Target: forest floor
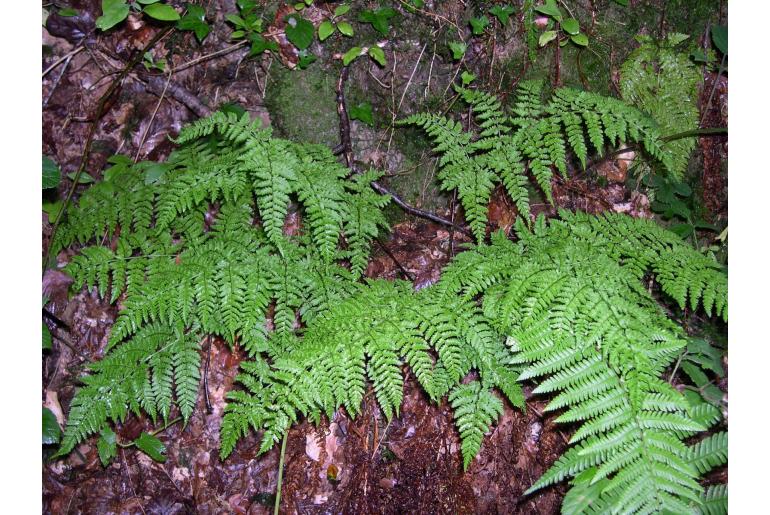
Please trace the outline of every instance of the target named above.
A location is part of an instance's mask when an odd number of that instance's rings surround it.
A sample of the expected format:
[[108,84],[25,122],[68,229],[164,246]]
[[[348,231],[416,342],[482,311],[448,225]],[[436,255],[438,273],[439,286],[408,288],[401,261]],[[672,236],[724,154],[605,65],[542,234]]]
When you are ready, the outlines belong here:
[[[315,69],[290,71],[291,54],[248,58],[248,47],[233,44],[224,15],[235,11],[234,1],[208,2],[212,31],[201,45],[190,32],[171,31],[151,49],[156,60],[163,55],[172,74],[135,66],[106,102],[104,111],[96,121],[98,102],[135,54],[161,30],[160,26],[135,18],[103,34],[93,27],[101,8],[98,0],[70,1],[78,16],[50,15],[43,32],[43,79],[43,154],[52,157],[66,174],[78,169],[92,124],[97,123],[85,171],[98,181],[110,155],[121,153],[140,160],[165,160],[182,125],[231,102],[273,126],[279,136],[335,146],[340,143],[335,90],[340,68],[333,48],[319,47]],[[283,484],[282,513],[557,513],[567,485],[552,487],[535,496],[522,495],[565,450],[572,428],[555,425],[542,400],[528,394],[526,413],[509,407],[484,441],[481,452],[464,473],[458,439],[446,401],[432,405],[411,376],[407,379],[401,415],[388,422],[368,394],[360,415],[352,420],[343,409],[317,427],[306,421],[289,430]],[[218,458],[219,434],[225,392],[231,390],[242,354],[214,338],[205,352],[205,384],[211,411],[201,395],[189,425],[173,424],[160,435],[167,447],[167,461],[159,464],[134,449],[121,449],[111,466],[102,467],[94,441],[84,442],[68,458],[42,463],[44,513],[204,513],[272,513],[277,476],[279,448],[257,457],[258,438],[253,434],[239,443],[227,461]],[[391,47],[386,68],[367,62],[351,68],[349,104],[370,100],[380,121],[373,128],[354,121],[351,132],[356,161],[385,169],[390,187],[414,205],[460,222],[463,213],[434,186],[435,162],[427,146],[392,127],[392,119],[452,104],[448,87],[460,68],[436,50],[430,39],[443,22],[425,15],[419,22],[433,29],[410,34]],[[54,335],[53,349],[42,357],[42,400],[62,425],[79,379],[89,362],[103,356],[109,330],[119,310],[89,291],[69,293],[70,279],[60,271],[48,269],[43,277],[43,294],[51,299],[47,307],[57,320],[47,320]],[[469,238],[431,222],[393,212],[393,231],[376,246],[366,274],[370,277],[413,279],[417,288],[436,282],[443,267]],[[622,212],[651,218],[649,199],[636,188],[629,187],[623,162],[604,162],[603,180],[585,176],[553,181],[555,205],[535,204],[532,211],[553,214],[556,208]],[[524,52],[513,37],[508,42],[475,39],[467,58],[493,92],[509,93],[527,70],[493,66],[507,53]],[[701,138],[700,149],[704,166],[704,200],[715,217],[726,217],[726,179],[720,171],[728,150],[725,138]],[[701,103],[706,106],[713,86],[714,94],[708,109],[703,110],[704,126],[727,126],[727,78],[707,72]],[[509,231],[517,213],[503,194],[495,194],[490,205],[489,226]],[[153,428],[150,419],[132,417],[115,429],[120,441],[128,441]],[[464,2],[449,2],[433,14],[456,22],[463,16]],[[42,226],[44,253],[53,227],[44,212]],[[70,259],[70,251],[55,257],[59,267]],[[613,70],[608,70],[605,88],[612,91]],[[60,199],[72,183],[64,182],[57,191]],[[719,386],[727,393],[726,378]]]

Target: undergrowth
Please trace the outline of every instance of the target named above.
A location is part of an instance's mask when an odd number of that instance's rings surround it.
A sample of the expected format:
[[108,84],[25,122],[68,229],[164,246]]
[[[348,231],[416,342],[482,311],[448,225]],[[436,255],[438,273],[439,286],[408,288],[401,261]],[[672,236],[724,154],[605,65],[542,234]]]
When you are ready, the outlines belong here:
[[517,88],[515,101],[509,114],[494,95],[457,87],[458,92],[471,108],[478,131],[464,130],[462,123],[440,115],[426,113],[410,116],[399,123],[419,125],[434,139],[436,152],[440,154],[438,177],[443,190],[456,190],[473,233],[479,242],[485,238],[488,205],[492,191],[498,183],[502,183],[521,216],[526,220],[530,219],[529,193],[527,187],[531,174],[549,202],[553,203],[551,183],[554,167],[567,179],[570,157],[569,148],[582,166],[586,167],[590,147],[601,156],[607,146],[633,142],[641,143],[650,158],[659,162],[664,169],[672,168],[671,155],[664,149],[657,123],[633,107],[617,99],[569,88],[561,88],[554,91],[547,103],[542,98],[543,81],[522,81]]
[[[474,108],[482,132],[475,140],[456,123],[428,114],[411,118],[436,136],[442,160],[444,188],[457,188],[478,244],[455,257],[436,285],[415,292],[409,282],[360,281],[371,241],[385,225],[382,209],[388,201],[368,186],[381,175],[373,171],[350,176],[327,149],[273,138],[244,118],[218,113],[184,129],[177,140],[182,146],[164,164],[117,161],[102,182],[89,189],[60,231],[55,248],[91,243],[65,267],[78,288],[85,285],[124,305],[112,330],[106,358],[92,365],[72,403],[59,457],[69,453],[79,442],[136,412],[169,420],[175,403],[186,422],[195,409],[199,379],[199,344],[206,335],[217,335],[249,352],[237,380],[241,387],[230,392],[220,435],[223,460],[252,429],[261,435],[260,453],[268,450],[303,416],[318,422],[341,408],[356,417],[369,383],[386,418],[398,416],[403,399],[404,370],[409,369],[433,402],[449,401],[461,439],[464,465],[468,469],[506,401],[523,410],[522,381],[537,381],[535,393],[550,396],[549,411],[562,410],[557,421],[577,425],[569,450],[531,487],[530,492],[571,477],[572,485],[562,507],[566,513],[689,511],[723,505],[727,490],[722,486],[704,491],[697,478],[726,460],[726,437],[718,433],[690,447],[684,439],[717,423],[721,413],[712,405],[683,395],[660,377],[687,344],[686,333],[662,310],[659,297],[727,320],[726,274],[722,267],[652,222],[619,215],[594,216],[561,212],[558,220],[518,221],[516,243],[497,233],[484,244],[485,197],[496,180],[502,180],[524,214],[527,203],[519,192],[527,164],[543,189],[549,192],[551,165],[566,173],[567,143],[583,163],[588,155],[584,131],[598,152],[609,142],[640,140],[651,155],[667,162],[653,123],[619,101],[570,90],[557,90],[547,106],[542,106],[538,84],[524,84],[512,118],[506,117],[496,99],[483,93],[460,90]],[[292,199],[303,221],[298,234],[286,235],[285,224]]]

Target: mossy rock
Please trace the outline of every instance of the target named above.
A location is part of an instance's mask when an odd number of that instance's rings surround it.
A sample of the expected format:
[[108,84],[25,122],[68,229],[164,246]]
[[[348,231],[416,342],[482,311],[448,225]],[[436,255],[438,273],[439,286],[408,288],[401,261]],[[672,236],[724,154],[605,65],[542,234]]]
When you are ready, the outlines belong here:
[[279,136],[294,141],[321,144],[334,148],[339,142],[339,122],[336,104],[336,72],[323,70],[318,66],[312,66],[304,70],[291,70],[280,66],[273,68],[267,88],[265,102],[271,117],[272,124]]

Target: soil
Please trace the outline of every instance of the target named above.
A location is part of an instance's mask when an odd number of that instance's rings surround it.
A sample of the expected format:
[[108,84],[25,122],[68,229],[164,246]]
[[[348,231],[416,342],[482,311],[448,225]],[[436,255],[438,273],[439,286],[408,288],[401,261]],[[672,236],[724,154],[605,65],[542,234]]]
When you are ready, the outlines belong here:
[[[335,146],[339,133],[334,92],[343,42],[336,38],[310,48],[320,58],[307,71],[289,70],[286,63],[297,63],[294,55],[248,57],[248,47],[234,45],[224,14],[236,12],[234,0],[204,2],[212,31],[201,45],[190,32],[172,31],[151,49],[155,60],[165,59],[172,75],[135,66],[107,102],[103,115],[95,121],[99,99],[130,60],[163,26],[134,16],[105,34],[94,27],[102,6],[98,0],[64,1],[80,13],[68,18],[51,12],[42,30],[44,71],[61,59],[42,79],[42,152],[57,161],[64,174],[77,171],[92,122],[98,122],[84,172],[99,181],[111,155],[120,153],[139,160],[164,160],[175,147],[170,140],[183,125],[226,104],[236,104],[284,137]],[[564,452],[572,427],[554,425],[552,416],[543,415],[544,401],[528,395],[526,413],[505,404],[505,411],[485,439],[480,454],[464,472],[458,438],[446,402],[431,404],[411,376],[406,382],[401,416],[387,421],[369,393],[359,416],[352,420],[342,409],[316,427],[305,421],[288,431],[281,513],[558,513],[566,483],[528,497],[522,494]],[[160,436],[167,447],[167,461],[158,464],[136,449],[120,449],[111,466],[102,467],[94,440],[85,441],[65,460],[48,461],[54,450],[43,448],[43,513],[255,514],[272,512],[277,480],[279,448],[259,456],[257,434],[244,438],[225,462],[218,458],[219,433],[225,393],[231,389],[243,355],[216,338],[201,350],[211,356],[205,380],[211,411],[201,397],[188,425],[172,424]],[[383,181],[414,205],[461,222],[462,210],[435,186],[436,164],[425,139],[391,127],[391,121],[421,110],[456,110],[449,87],[460,69],[445,49],[449,25],[465,26],[472,11],[462,1],[426,2],[425,12],[399,16],[388,44],[388,65],[382,68],[367,60],[351,68],[348,103],[372,102],[374,128],[354,120],[351,134],[357,162],[379,166],[389,175]],[[63,424],[78,381],[89,362],[100,358],[119,308],[84,290],[70,295],[71,279],[53,267],[43,276],[43,292],[50,300],[46,322],[55,336],[53,349],[43,354],[41,398]],[[393,231],[376,246],[366,274],[371,277],[412,279],[418,289],[438,281],[443,266],[470,240],[464,234],[392,210]],[[490,91],[506,95],[522,77],[553,77],[552,55],[529,64],[520,22],[514,22],[499,39],[474,39],[464,63]],[[628,185],[622,163],[607,161],[597,174],[553,182],[556,206],[597,212],[610,210],[651,217],[648,198]],[[584,73],[572,72],[573,49],[565,54],[559,82],[605,93],[614,91],[613,76],[627,52],[630,36],[617,27],[601,36],[601,60],[583,59]],[[714,217],[726,217],[726,139],[702,138],[704,198]],[[699,10],[672,9],[669,18],[639,16],[627,30],[643,32],[700,27]],[[717,85],[705,126],[726,126],[727,78],[708,75],[704,95]],[[510,231],[517,212],[499,190],[490,203],[490,228]],[[581,19],[613,20],[624,14],[614,2],[573,2]],[[150,419],[133,417],[114,429],[122,442],[158,427]],[[45,198],[64,198],[72,182],[66,180]],[[42,226],[44,255],[52,227],[44,213]],[[653,12],[660,2],[634,2],[640,13]],[[555,213],[555,206],[533,202],[533,212]],[[75,251],[66,251],[55,257],[55,265],[66,263]],[[336,4],[316,0],[313,15]],[[267,2],[266,12],[273,13],[281,2]],[[378,3],[355,1],[357,10]],[[672,18],[674,12],[689,12],[687,19]],[[726,469],[712,479],[726,481]],[[603,73],[592,73],[599,62],[605,67]],[[703,17],[719,11],[714,3]]]

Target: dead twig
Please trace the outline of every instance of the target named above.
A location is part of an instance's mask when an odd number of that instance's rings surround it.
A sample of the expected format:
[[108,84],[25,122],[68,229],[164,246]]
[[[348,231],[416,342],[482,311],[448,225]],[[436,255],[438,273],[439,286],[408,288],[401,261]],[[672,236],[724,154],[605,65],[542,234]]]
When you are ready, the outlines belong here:
[[415,280],[414,276],[406,269],[389,249],[385,245],[379,238],[375,238],[376,241],[382,249],[391,259],[396,265],[402,273],[410,282],[414,282]]
[[187,69],[200,63],[229,53],[244,46],[249,41],[243,40],[226,48],[200,57],[178,66],[171,70],[172,73],[177,73],[183,70]]
[[161,94],[152,114],[148,124],[143,134],[137,149],[134,159],[134,163],[138,162],[141,152],[142,148],[151,129],[160,106],[164,99],[167,90],[171,81],[172,74],[173,73],[169,72],[166,82]]
[[151,93],[157,96],[161,96],[165,88],[167,88],[167,94],[174,99],[186,107],[198,117],[203,118],[210,115],[212,111],[209,107],[203,104],[199,98],[185,88],[173,81],[169,82],[166,87],[160,77],[148,77],[146,80],[141,77],[132,75],[136,80],[144,84],[147,90]]
[[203,381],[204,398],[207,411],[208,415],[213,413],[213,409],[210,401],[208,379],[211,355],[211,351],[213,343],[212,339],[209,334],[207,337],[209,345],[208,345],[206,362],[205,363]]
[[47,68],[42,72],[42,78],[43,78],[60,64],[63,62],[69,63],[72,57],[73,57],[86,48],[81,44],[71,51],[55,61]]

